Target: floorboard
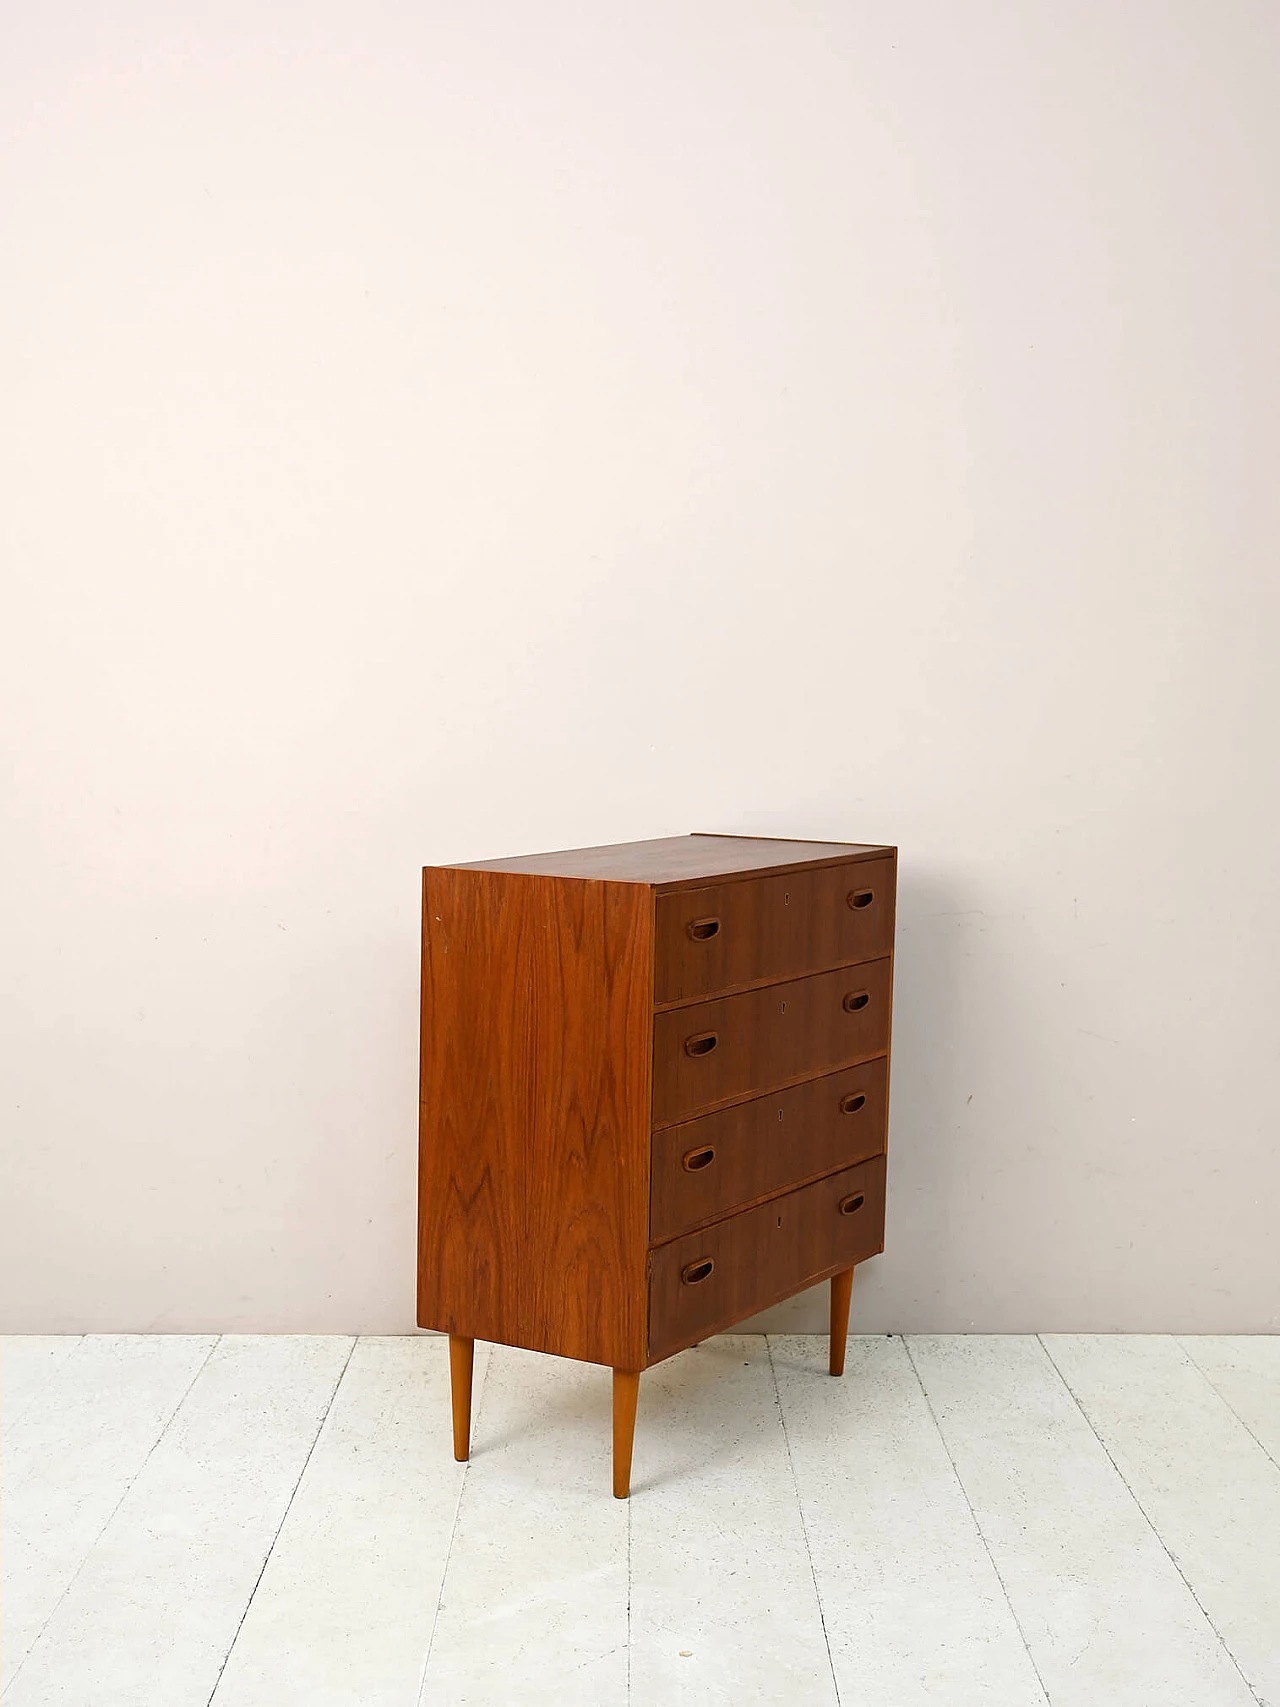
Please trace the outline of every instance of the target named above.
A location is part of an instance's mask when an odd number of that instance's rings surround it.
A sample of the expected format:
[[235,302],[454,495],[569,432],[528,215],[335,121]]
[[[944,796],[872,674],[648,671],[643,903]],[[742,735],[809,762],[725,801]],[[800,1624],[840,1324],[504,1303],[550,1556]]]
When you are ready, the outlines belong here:
[[421,1697],[423,1707],[488,1707],[507,1702],[549,1707],[618,1707],[627,1697],[627,1506],[610,1493],[611,1376],[605,1368],[494,1346],[473,1424],[472,1457],[465,1480]]
[[75,1352],[82,1342],[79,1336],[40,1336],[0,1335],[0,1430],[8,1431],[17,1423],[29,1405],[43,1391],[63,1362]]
[[1044,1707],[1044,1692],[901,1338],[882,1336],[849,1339],[845,1375],[834,1381],[827,1372],[827,1340],[813,1336],[770,1337],[778,1384],[842,1707],[935,1707]]
[[1280,1701],[1280,1471],[1174,1338],[1045,1336],[1046,1349],[1211,1623],[1260,1701]]
[[[213,1697],[215,1707],[404,1707],[416,1699],[453,1530],[464,1470],[452,1458],[447,1339],[425,1336],[362,1339],[353,1353]],[[476,1347],[475,1391],[482,1393],[488,1347]]]
[[49,1358],[43,1348],[37,1357],[48,1378],[37,1383],[16,1421],[4,1420],[2,1453],[4,1608],[0,1688],[7,1688],[19,1673],[38,1638],[69,1590],[215,1345],[215,1338],[191,1336],[93,1336],[68,1342],[69,1356]]
[[1280,1336],[1184,1336],[1178,1342],[1274,1462],[1280,1467]]
[[631,1507],[631,1700],[648,1707],[672,1702],[732,1707],[754,1700],[794,1703],[796,1707],[836,1707],[837,1698],[766,1339],[755,1336],[722,1336],[657,1366],[642,1376]]
[[644,1374],[630,1502],[611,1498],[609,1371],[500,1347],[477,1346],[472,1461],[452,1461],[446,1343],[439,1338],[116,1336],[1,1341],[5,1707],[737,1707],[1251,1707],[1280,1706],[1280,1339],[1228,1337],[854,1337],[843,1379],[829,1378],[820,1336],[723,1335]]
[[1036,1337],[910,1337],[908,1346],[953,1461],[1053,1707],[1255,1707],[1253,1696]]
[[4,1695],[4,1707],[179,1707],[208,1702],[351,1349],[349,1339],[293,1337],[225,1337],[214,1348]]

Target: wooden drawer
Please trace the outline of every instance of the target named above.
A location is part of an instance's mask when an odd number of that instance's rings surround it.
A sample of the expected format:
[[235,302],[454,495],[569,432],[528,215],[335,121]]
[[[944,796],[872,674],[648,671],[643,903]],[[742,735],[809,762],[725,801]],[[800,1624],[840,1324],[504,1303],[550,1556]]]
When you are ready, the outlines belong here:
[[662,1241],[779,1190],[841,1166],[855,1164],[884,1151],[887,1119],[887,1059],[883,1057],[653,1133],[652,1147],[650,1239]]
[[780,1300],[832,1273],[851,1266],[883,1248],[885,1161],[882,1155],[656,1248],[650,1255],[649,1352],[651,1360],[671,1353]]
[[804,1078],[817,1076],[887,1050],[891,962],[887,958],[655,1014],[653,1034],[653,1125],[669,1125],[715,1105]]
[[657,896],[655,907],[655,1002],[659,1004],[707,995],[739,986],[804,974],[889,953],[893,939],[895,870],[893,859],[878,859]]

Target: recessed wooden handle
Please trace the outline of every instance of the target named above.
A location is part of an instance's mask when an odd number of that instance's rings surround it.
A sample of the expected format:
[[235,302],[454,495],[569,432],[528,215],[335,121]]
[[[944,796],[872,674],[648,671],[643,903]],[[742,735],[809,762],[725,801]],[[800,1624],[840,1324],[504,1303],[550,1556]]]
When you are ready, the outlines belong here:
[[857,1112],[866,1104],[866,1093],[858,1092],[848,1094],[841,1099],[839,1106],[841,1112],[847,1114]]
[[715,1147],[709,1145],[694,1149],[685,1154],[682,1164],[685,1170],[691,1172],[703,1170],[713,1162],[715,1155]]
[[706,1257],[689,1264],[684,1267],[681,1272],[681,1280],[683,1284],[692,1285],[697,1284],[709,1278],[714,1271],[714,1259]]
[[840,1215],[851,1215],[861,1208],[865,1200],[864,1193],[856,1193],[847,1196],[841,1200],[838,1206]]
[[847,898],[848,904],[851,909],[860,910],[870,906],[874,900],[874,890],[851,891]]
[[688,1055],[695,1058],[708,1055],[716,1048],[718,1041],[718,1034],[713,1031],[693,1035],[685,1039],[684,1048]]
[[846,993],[842,1005],[847,1012],[859,1011],[867,1007],[871,999],[869,992],[864,991]]
[[718,917],[707,917],[689,921],[686,926],[687,935],[692,941],[700,942],[712,939],[719,933],[721,921]]

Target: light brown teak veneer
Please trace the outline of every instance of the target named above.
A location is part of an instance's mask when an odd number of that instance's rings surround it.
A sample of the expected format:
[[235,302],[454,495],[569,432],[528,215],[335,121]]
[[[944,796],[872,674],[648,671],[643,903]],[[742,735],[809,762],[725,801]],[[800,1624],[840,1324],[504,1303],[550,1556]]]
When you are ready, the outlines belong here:
[[423,871],[418,1323],[449,1332],[455,1457],[468,1457],[473,1351],[476,1338],[600,1363],[613,1369],[614,1494],[627,1497],[640,1371],[794,1293],[831,1278],[830,1372],[842,1373],[853,1265],[883,1249],[896,850],[891,847],[696,835]]

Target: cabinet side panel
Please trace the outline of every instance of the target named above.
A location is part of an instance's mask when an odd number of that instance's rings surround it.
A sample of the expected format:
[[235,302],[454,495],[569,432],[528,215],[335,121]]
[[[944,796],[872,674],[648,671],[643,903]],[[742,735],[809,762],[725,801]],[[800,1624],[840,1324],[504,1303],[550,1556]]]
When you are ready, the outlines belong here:
[[648,886],[456,869],[428,869],[424,874],[418,1301],[419,1325],[630,1369],[641,1368],[645,1355],[653,908]]

